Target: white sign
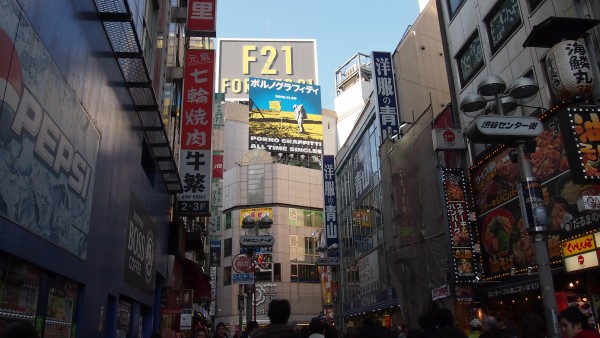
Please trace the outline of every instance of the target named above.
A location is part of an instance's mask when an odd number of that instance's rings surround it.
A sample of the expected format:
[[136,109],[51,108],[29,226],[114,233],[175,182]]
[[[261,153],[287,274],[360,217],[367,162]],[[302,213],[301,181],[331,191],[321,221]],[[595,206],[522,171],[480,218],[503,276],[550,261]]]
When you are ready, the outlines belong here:
[[566,272],[569,272],[586,269],[599,266],[599,264],[597,251],[593,251],[585,253],[576,255],[564,259],[565,268]]
[[591,64],[589,61],[589,55],[584,45],[577,41],[573,40],[565,40],[554,45],[546,54],[546,69],[549,79],[548,84],[555,96],[561,100],[566,100],[576,95],[582,95],[591,94],[593,83]]
[[450,288],[448,284],[446,284],[432,290],[432,300],[434,301],[438,299],[445,298],[450,296]]
[[465,134],[472,142],[479,143],[508,143],[517,141],[534,139],[541,134],[543,130],[543,126],[541,121],[534,117],[518,117],[508,116],[480,115],[471,122],[466,128]]
[[577,202],[578,210],[581,212],[588,210],[600,210],[600,196],[595,195],[593,196],[587,195],[583,195],[578,198]]
[[240,245],[244,247],[266,247],[273,246],[275,241],[273,236],[269,235],[263,235],[259,236],[246,236],[240,237]]
[[466,148],[463,134],[462,130],[458,129],[432,129],[433,146],[435,151],[442,150],[463,150]]
[[181,315],[180,318],[180,330],[191,330],[192,322],[192,309],[182,309]]

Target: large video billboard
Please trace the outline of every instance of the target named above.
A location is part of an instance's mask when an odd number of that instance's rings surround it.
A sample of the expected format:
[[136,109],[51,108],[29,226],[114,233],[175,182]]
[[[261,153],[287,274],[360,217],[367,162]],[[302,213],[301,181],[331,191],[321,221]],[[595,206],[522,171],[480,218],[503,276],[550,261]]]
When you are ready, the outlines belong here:
[[250,78],[249,131],[249,149],[264,149],[270,152],[278,153],[295,154],[322,155],[323,151],[323,134],[320,86],[255,78]]
[[291,40],[261,39],[220,39],[218,43],[217,70],[217,92],[225,93],[226,101],[247,101],[249,92],[249,77],[266,78],[274,80],[307,84],[318,84],[316,50],[316,41],[297,39]]

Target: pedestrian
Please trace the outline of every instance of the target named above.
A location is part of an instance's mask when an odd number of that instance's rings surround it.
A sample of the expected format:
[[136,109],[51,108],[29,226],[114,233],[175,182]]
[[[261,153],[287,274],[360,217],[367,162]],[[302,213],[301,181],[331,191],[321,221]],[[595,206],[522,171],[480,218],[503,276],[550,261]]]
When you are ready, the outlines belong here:
[[300,133],[304,133],[304,128],[303,123],[304,121],[307,117],[305,109],[303,104],[296,104],[292,106],[294,110],[294,115],[298,125],[298,132]]
[[325,325],[324,334],[324,338],[338,338],[339,335],[337,329],[332,325]]
[[207,331],[203,328],[198,328],[196,332],[196,338],[208,338],[209,336]]
[[423,338],[437,338],[440,336],[437,332],[435,320],[434,316],[432,312],[428,312],[421,315],[416,319],[422,331]]
[[355,338],[367,338],[380,337],[384,337],[384,330],[380,323],[371,318],[365,318],[362,322],[361,326],[357,328],[353,336]]
[[258,322],[256,321],[250,321],[247,325],[245,330],[241,337],[244,338],[249,338],[252,332],[259,327]]
[[215,331],[214,338],[226,338],[228,337],[226,324],[222,322],[219,322],[216,326]]
[[324,338],[324,328],[323,324],[319,318],[317,317],[313,317],[315,318],[312,318],[309,324],[309,338]]
[[8,325],[0,337],[3,338],[40,338],[36,331],[35,327],[30,322],[24,321],[15,321]]
[[563,334],[565,334],[567,338],[600,338],[600,334],[596,332],[590,327],[587,316],[580,311],[578,307],[569,306],[564,310],[560,313],[558,317]]
[[546,338],[547,336],[546,328],[545,323],[541,316],[536,313],[526,313],[522,318],[518,338]]
[[408,326],[406,324],[402,324],[400,328],[400,332],[399,333],[398,338],[407,338]]
[[482,332],[479,337],[482,338],[504,338],[504,336],[503,332],[499,329],[498,324],[498,323],[495,317],[491,316],[485,316],[487,317],[483,318],[482,325]]
[[289,319],[291,311],[290,303],[285,299],[276,299],[269,302],[268,313],[270,324],[265,327],[259,328],[253,331],[252,338],[300,338],[299,334],[294,327],[288,325],[287,323]]
[[478,318],[474,318],[469,322],[470,332],[468,336],[470,338],[477,338],[480,336],[481,330],[481,322]]
[[435,311],[434,316],[435,321],[437,325],[437,333],[443,338],[468,338],[466,334],[454,324],[454,318],[452,313],[449,309],[445,308],[440,308]]

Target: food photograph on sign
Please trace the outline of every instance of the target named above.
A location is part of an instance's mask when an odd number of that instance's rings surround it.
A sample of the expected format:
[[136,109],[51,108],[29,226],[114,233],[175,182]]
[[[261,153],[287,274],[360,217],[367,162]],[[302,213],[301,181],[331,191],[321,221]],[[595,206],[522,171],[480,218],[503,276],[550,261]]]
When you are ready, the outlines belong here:
[[276,153],[311,155],[320,156],[323,152],[323,133],[320,86],[256,78],[250,78],[249,129],[249,149],[263,149],[269,152]]

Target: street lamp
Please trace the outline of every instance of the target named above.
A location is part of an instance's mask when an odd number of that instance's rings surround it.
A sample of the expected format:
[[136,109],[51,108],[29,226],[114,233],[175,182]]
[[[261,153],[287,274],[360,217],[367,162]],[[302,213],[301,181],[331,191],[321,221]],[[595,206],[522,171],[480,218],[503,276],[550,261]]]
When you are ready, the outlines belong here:
[[[557,319],[557,307],[547,247],[548,215],[543,202],[543,195],[540,182],[534,177],[530,161],[525,157],[527,141],[533,138],[534,134],[526,135],[524,132],[521,136],[506,138],[508,145],[516,149],[516,159],[519,165],[521,181],[517,186],[518,190],[522,217],[526,226],[526,232],[532,235],[534,244],[534,251],[538,268],[538,275],[543,302],[547,328],[550,337],[560,337]],[[469,93],[462,98],[460,108],[468,117],[478,117],[470,123],[478,126],[478,119],[482,118],[480,113],[490,102],[494,102],[496,112],[502,118],[517,120],[527,118],[505,117],[505,113],[513,112],[520,103],[532,102],[540,88],[532,79],[524,77],[518,78],[508,89],[508,94],[504,93],[507,89],[505,83],[498,75],[486,75],[478,85],[478,93]],[[469,132],[478,129],[467,126],[467,137],[470,137]],[[483,141],[490,136],[484,133],[479,140]],[[495,140],[502,136],[502,132],[494,134]],[[484,96],[493,97],[485,100]]]
[[[248,290],[247,298],[253,302],[248,301],[247,306],[247,324],[252,320],[252,312],[255,321],[256,319],[256,269],[257,267],[255,262],[254,251],[253,249],[248,249],[249,256],[252,256],[253,266],[253,278],[254,276],[253,286],[252,290]],[[259,229],[268,229],[272,227],[273,221],[267,214],[258,220],[255,219],[249,215],[242,220],[242,228],[247,229],[254,229],[254,236],[259,236]]]

